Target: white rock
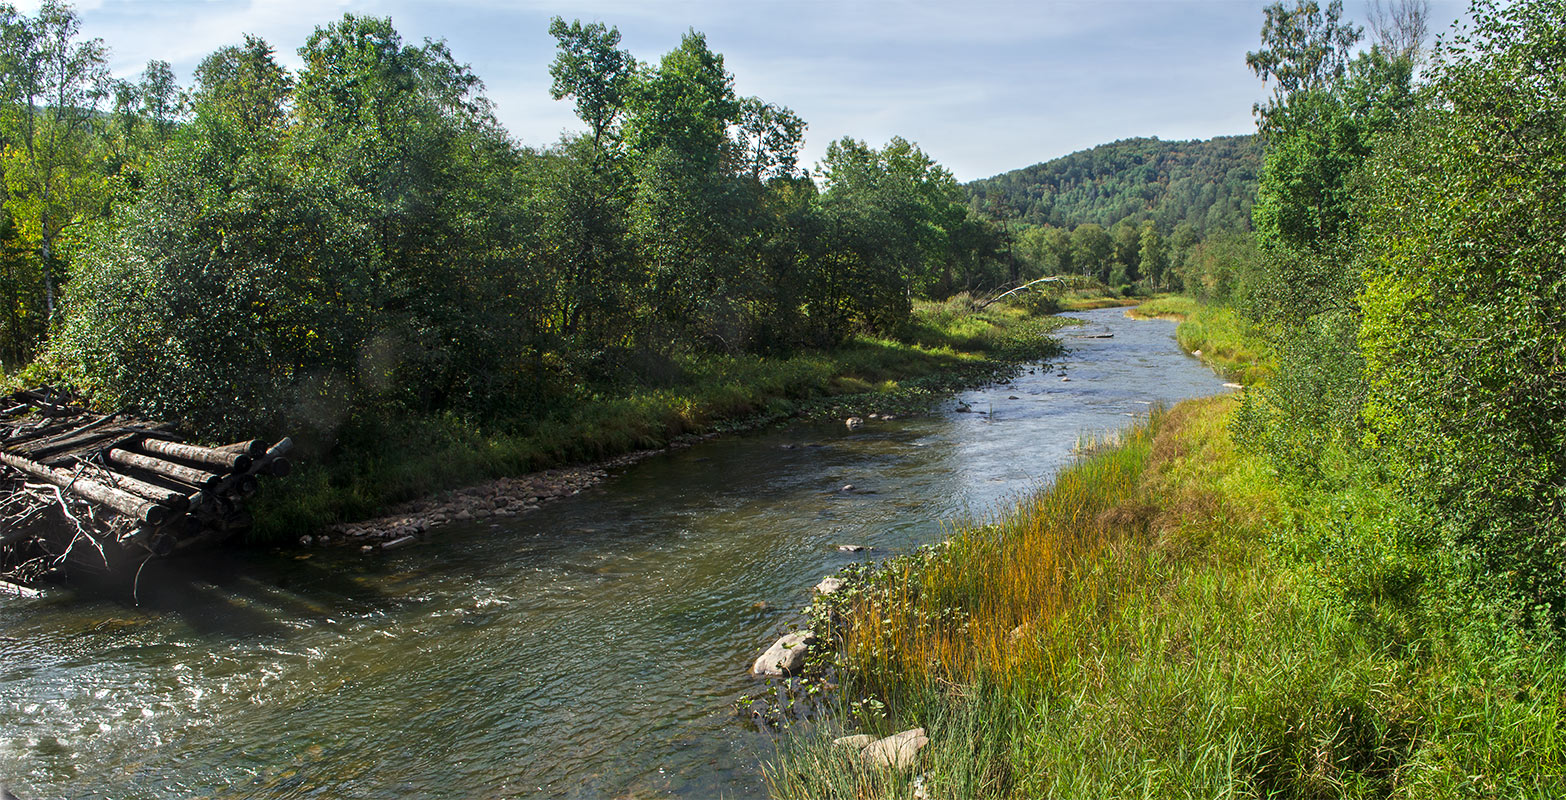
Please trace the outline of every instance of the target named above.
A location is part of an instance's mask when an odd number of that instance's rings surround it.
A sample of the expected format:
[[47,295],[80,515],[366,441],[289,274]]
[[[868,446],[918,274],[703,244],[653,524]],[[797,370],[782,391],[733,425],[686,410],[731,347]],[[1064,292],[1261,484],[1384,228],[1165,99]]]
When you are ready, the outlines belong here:
[[861,754],[862,759],[870,766],[890,768],[897,770],[909,770],[918,763],[920,751],[930,742],[923,727],[898,733],[875,742],[865,747]]
[[858,417],[850,417],[845,420],[846,427],[851,430],[857,429],[863,426],[864,422],[862,418]]
[[803,667],[809,644],[815,641],[810,631],[796,631],[781,638],[776,642],[754,662],[751,672],[753,676],[768,677],[780,677],[796,675]]
[[836,577],[826,577],[819,582],[813,589],[814,593],[821,595],[829,595],[842,588],[843,584],[842,580]]
[[860,751],[876,740],[873,736],[866,734],[857,734],[835,738],[832,743],[834,747],[842,747]]

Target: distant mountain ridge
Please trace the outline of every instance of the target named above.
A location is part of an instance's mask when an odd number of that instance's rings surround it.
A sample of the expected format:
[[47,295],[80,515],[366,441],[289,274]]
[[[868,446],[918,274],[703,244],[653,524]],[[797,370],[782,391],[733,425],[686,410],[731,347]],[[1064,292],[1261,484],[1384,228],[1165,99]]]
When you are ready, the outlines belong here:
[[992,217],[1067,228],[1092,222],[1108,228],[1125,219],[1139,225],[1149,218],[1166,234],[1181,222],[1189,222],[1199,235],[1218,230],[1248,230],[1262,161],[1262,148],[1256,135],[1236,135],[1203,140],[1166,141],[1155,138],[1130,138],[1080,151],[1056,159],[965,184],[972,207]]

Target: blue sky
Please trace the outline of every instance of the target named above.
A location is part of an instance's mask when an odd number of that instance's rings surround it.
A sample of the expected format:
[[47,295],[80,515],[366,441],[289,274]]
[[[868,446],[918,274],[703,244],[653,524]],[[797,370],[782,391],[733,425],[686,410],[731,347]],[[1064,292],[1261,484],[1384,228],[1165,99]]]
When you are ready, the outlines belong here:
[[[618,26],[626,48],[642,61],[654,62],[691,27],[705,33],[712,48],[723,55],[739,92],[793,108],[809,125],[802,163],[813,164],[832,140],[848,135],[879,145],[895,134],[914,141],[965,182],[1134,135],[1181,139],[1250,132],[1252,104],[1265,96],[1265,87],[1244,65],[1245,53],[1259,45],[1263,0],[1129,0],[1009,2],[896,2],[889,0],[587,0],[571,3],[536,0],[460,0],[438,3],[413,0],[80,0],[83,34],[105,40],[116,76],[134,76],[153,57],[171,62],[183,85],[203,56],[252,32],[268,40],[290,68],[299,64],[295,51],[312,29],[347,12],[390,17],[405,39],[441,38],[483,79],[501,121],[522,143],[543,147],[579,126],[568,103],[550,99],[548,68],[555,46],[546,29],[553,15]],[[1446,30],[1466,7],[1462,0],[1436,0],[1431,32]],[[1347,0],[1347,15],[1363,22],[1364,0]],[[35,1],[16,3],[25,12],[37,7]]]

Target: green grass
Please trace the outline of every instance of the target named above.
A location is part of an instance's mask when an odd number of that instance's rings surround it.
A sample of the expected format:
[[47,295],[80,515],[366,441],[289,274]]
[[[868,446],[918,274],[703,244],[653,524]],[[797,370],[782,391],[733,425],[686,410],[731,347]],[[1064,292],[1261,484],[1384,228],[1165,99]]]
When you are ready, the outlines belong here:
[[1333,579],[1337,550],[1315,546],[1324,529],[1341,545],[1385,535],[1386,502],[1376,515],[1347,507],[1343,493],[1312,494],[1281,485],[1260,457],[1235,448],[1228,431],[1236,400],[1222,396],[1184,403],[1122,436],[1125,444],[1098,450],[997,524],[962,526],[950,544],[890,563],[820,610],[820,633],[838,644],[835,677],[844,685],[836,718],[787,735],[767,777],[775,797],[910,797],[910,778],[868,771],[829,747],[830,736],[854,730],[882,733],[923,724],[932,739],[923,788],[929,797],[1142,797],[1331,798],[1560,797],[1566,778],[1566,654],[1553,634],[1531,632],[1445,598],[1406,603],[1372,592],[1351,596]]
[[1199,357],[1227,379],[1248,385],[1265,382],[1276,368],[1275,355],[1262,330],[1227,306],[1205,303],[1183,296],[1165,296],[1143,302],[1128,313],[1139,318],[1167,318],[1181,320],[1175,336],[1181,347]]
[[577,398],[541,419],[512,421],[505,428],[451,415],[415,418],[392,414],[358,420],[344,428],[332,448],[303,453],[306,466],[252,501],[258,541],[285,539],[335,523],[368,518],[396,503],[489,479],[569,464],[589,462],[666,445],[680,437],[720,432],[800,415],[817,416],[918,411],[957,387],[994,380],[1020,361],[1046,358],[1059,350],[1049,333],[1064,321],[1033,315],[1021,308],[999,304],[981,310],[964,294],[942,303],[918,303],[908,329],[896,338],[856,337],[831,352],[811,352],[783,358],[702,354],[677,357],[672,371],[680,377],[669,385],[580,391]]

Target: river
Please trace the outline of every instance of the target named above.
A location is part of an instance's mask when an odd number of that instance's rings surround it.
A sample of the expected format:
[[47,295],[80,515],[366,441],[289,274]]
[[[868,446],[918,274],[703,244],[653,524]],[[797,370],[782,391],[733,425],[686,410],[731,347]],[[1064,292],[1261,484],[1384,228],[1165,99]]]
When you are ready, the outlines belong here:
[[[773,753],[769,738],[730,712],[734,699],[757,686],[745,673],[753,658],[797,617],[814,583],[854,559],[881,558],[936,540],[954,518],[993,515],[1068,462],[1079,435],[1118,429],[1153,405],[1223,391],[1220,379],[1174,345],[1172,321],[1127,319],[1120,308],[1070,314],[1087,324],[1061,331],[1072,351],[1049,368],[1028,369],[1012,383],[962,393],[933,415],[848,429],[840,423],[796,424],[708,442],[643,461],[593,488],[522,517],[449,530],[419,546],[372,557],[345,551],[226,552],[151,567],[141,580],[138,606],[63,592],[40,601],[0,599],[0,781],[23,798],[264,798],[753,797],[766,794],[757,765]],[[866,545],[866,553],[839,553],[838,544]]]

